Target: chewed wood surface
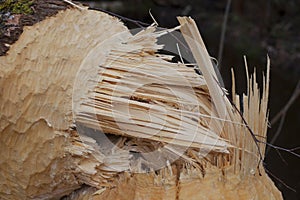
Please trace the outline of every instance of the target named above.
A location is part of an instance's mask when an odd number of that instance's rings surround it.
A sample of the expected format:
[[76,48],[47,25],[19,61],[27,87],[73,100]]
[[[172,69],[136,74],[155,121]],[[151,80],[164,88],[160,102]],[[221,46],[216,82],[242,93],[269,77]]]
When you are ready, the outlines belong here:
[[[280,193],[266,174],[260,162],[264,155],[264,144],[257,145],[249,132],[249,127],[256,134],[265,140],[267,124],[268,74],[265,79],[261,99],[254,75],[248,78],[248,93],[243,96],[243,117],[232,105],[220,87],[208,54],[194,21],[185,17],[179,18],[181,29],[203,75],[199,75],[182,63],[172,63],[168,57],[157,51],[163,47],[156,43],[158,35],[153,25],[133,36],[119,19],[100,12],[82,9],[69,8],[32,26],[25,27],[21,36],[10,48],[6,55],[0,57],[0,157],[0,199],[98,199],[137,199],[256,199],[283,199]],[[115,148],[100,150],[108,144],[96,138],[80,135],[79,130],[88,131],[95,136],[101,132],[115,144]],[[150,165],[144,168],[146,161],[142,156],[132,156],[164,148],[165,144],[169,144],[161,158],[149,155]],[[163,168],[155,170],[155,161],[160,160],[166,164]],[[179,99],[168,89],[166,85],[188,99]],[[238,106],[239,98],[233,90],[233,100]],[[93,90],[85,91],[90,82],[95,83]],[[186,149],[180,154],[177,150],[178,146]],[[173,156],[178,157],[175,162],[168,162]],[[137,87],[132,93],[126,90]],[[153,118],[146,116],[150,110]],[[166,73],[165,68],[173,69]],[[113,37],[119,34],[123,37]],[[126,111],[128,106],[131,112]]]

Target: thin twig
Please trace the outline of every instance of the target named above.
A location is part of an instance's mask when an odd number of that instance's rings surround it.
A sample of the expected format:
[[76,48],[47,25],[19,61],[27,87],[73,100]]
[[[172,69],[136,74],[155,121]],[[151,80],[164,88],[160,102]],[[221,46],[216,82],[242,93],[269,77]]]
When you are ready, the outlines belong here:
[[265,168],[266,172],[279,182],[285,186],[287,188],[296,193],[297,191],[293,188],[285,183],[283,182],[285,181],[283,181],[279,178],[273,174],[268,170]]
[[277,153],[283,162],[284,163],[288,166],[288,164],[286,160],[284,159],[282,155],[278,149],[275,149]]
[[300,150],[300,147],[296,147],[289,150],[294,151]]
[[[279,136],[281,132],[285,119],[287,112],[291,106],[298,97],[300,93],[300,80],[297,84],[296,88],[295,88],[293,93],[288,102],[272,119],[270,123],[273,125],[280,119],[280,123],[276,132],[272,138],[272,139],[270,142],[270,144],[274,144],[277,139]],[[270,150],[270,146],[268,146],[266,152],[267,155]]]
[[184,47],[187,52],[191,52],[190,48],[181,40],[176,36],[172,33],[169,34],[180,44]]
[[[280,134],[285,121],[286,115],[286,111],[281,117],[280,123],[278,127],[276,132],[272,138],[270,142],[270,144],[274,144],[279,135]],[[266,151],[266,155],[269,153],[270,149],[270,147],[268,146]]]
[[75,7],[80,10],[83,10],[84,8],[80,6],[79,6],[71,1],[69,0],[62,0],[65,2]]
[[273,125],[280,119],[280,117],[288,111],[290,107],[294,102],[300,94],[300,81],[298,81],[297,85],[293,93],[288,102],[284,107],[284,108],[279,111],[271,120],[270,122],[272,126]]
[[219,65],[219,69],[221,69],[222,55],[223,55],[224,43],[226,30],[228,18],[230,8],[231,4],[231,0],[227,0],[227,3],[224,16],[224,22],[223,20],[221,35],[220,40],[218,56]]
[[270,143],[259,140],[256,140],[259,142],[269,146],[272,148],[283,151],[287,152],[299,158],[300,158],[300,154],[293,152],[296,150],[294,149],[299,149],[300,147],[296,147],[291,149],[287,149],[282,147],[271,144]]
[[149,26],[152,25],[144,22],[138,21],[140,20],[135,20],[125,17],[109,11],[99,8],[87,8],[90,10],[94,10],[103,12],[116,17],[125,21],[131,22],[142,28],[147,27],[145,26]]

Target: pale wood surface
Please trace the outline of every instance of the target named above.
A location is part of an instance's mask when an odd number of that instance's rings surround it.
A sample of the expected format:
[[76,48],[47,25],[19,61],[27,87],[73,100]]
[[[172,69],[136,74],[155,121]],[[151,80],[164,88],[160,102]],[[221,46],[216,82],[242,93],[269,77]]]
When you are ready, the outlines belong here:
[[[84,166],[82,159],[90,157],[85,149],[79,146],[72,145],[70,135],[70,127],[72,123],[72,97],[73,83],[81,61],[96,44],[110,37],[112,33],[128,30],[119,20],[100,12],[73,9],[69,9],[32,26],[24,28],[24,32],[16,43],[11,46],[7,56],[0,57],[0,111],[0,158],[0,199],[7,199],[45,198],[49,197],[56,198],[68,193],[79,187],[88,178],[84,176],[79,179],[81,172],[89,174],[83,167],[75,167],[75,163],[80,162],[79,166]],[[94,166],[99,165],[99,161],[95,161]],[[80,155],[71,158],[78,153]]]
[[[132,172],[134,166],[130,161],[130,151],[143,149],[157,142],[167,142],[167,134],[176,132],[167,131],[158,138],[151,138],[147,140],[138,140],[148,135],[153,126],[137,131],[133,125],[132,132],[125,133],[115,127],[104,124],[100,127],[110,133],[115,134],[124,150],[114,150],[106,155],[97,150],[96,140],[86,137],[79,138],[77,132],[71,128],[75,119],[97,130],[94,122],[90,123],[83,117],[77,118],[72,115],[72,98],[74,98],[74,87],[81,92],[77,84],[73,85],[79,70],[88,71],[101,62],[103,68],[108,67],[107,63],[111,63],[110,56],[103,56],[104,60],[93,60],[100,53],[117,53],[110,50],[118,48],[125,53],[128,46],[122,46],[119,40],[111,39],[114,34],[124,33],[122,38],[132,42],[128,51],[137,50],[136,59],[147,60],[149,66],[145,65],[143,69],[147,74],[150,67],[157,67],[156,75],[165,79],[180,89],[180,81],[172,78],[172,74],[160,74],[159,67],[171,66],[184,73],[192,87],[197,88],[197,101],[201,102],[203,113],[216,112],[216,106],[210,104],[210,95],[204,78],[193,73],[180,64],[174,65],[160,57],[156,57],[154,53],[159,47],[155,43],[156,34],[152,34],[151,29],[134,37],[130,35],[126,27],[117,19],[100,12],[85,10],[68,9],[31,27],[26,27],[20,38],[10,49],[7,56],[0,58],[0,135],[0,199],[55,199],[73,193],[65,199],[110,199],[114,200],[141,199],[255,199],[282,199],[281,194],[261,168],[262,177],[255,171],[251,171],[257,165],[258,157],[254,144],[244,145],[245,141],[251,141],[246,129],[232,125],[225,127],[221,135],[217,136],[204,122],[200,123],[203,130],[199,130],[198,140],[191,142],[189,137],[184,138],[192,148],[185,152],[179,163],[169,165],[159,171],[137,174]],[[249,98],[254,99],[248,109],[245,118],[250,120],[249,124],[264,137],[266,132],[265,121],[265,101],[261,113],[258,109],[259,101],[257,91],[254,87],[254,93],[244,97],[244,102]],[[162,97],[153,91],[159,90],[150,86],[145,88],[147,96],[142,92],[137,91],[137,97],[152,99],[160,106],[170,109],[174,104],[167,91],[160,88],[160,94],[165,94],[164,100],[171,101],[164,105],[160,102]],[[201,148],[205,146],[200,134],[208,134],[212,139],[208,146],[214,141],[218,141],[213,154],[209,154],[203,159],[197,156]],[[119,68],[126,69],[135,65],[125,59],[117,59],[118,65],[111,65],[106,78],[119,76]],[[117,96],[126,95],[122,89],[110,93],[109,89],[111,85],[99,83],[99,87],[106,90],[106,95],[111,96],[116,95],[115,100],[122,102]],[[96,114],[103,119],[110,118],[106,107],[102,105]],[[136,113],[136,121],[146,121],[141,113]],[[182,134],[187,134],[192,122],[188,122]],[[260,125],[254,120],[257,112],[262,120]],[[237,113],[230,113],[230,120],[238,119]],[[183,146],[188,144],[179,140],[172,143]],[[82,110],[89,111],[87,107],[79,106],[78,115]],[[128,82],[138,80],[143,83],[143,79],[124,79]],[[105,100],[105,96],[97,95],[97,100]],[[231,105],[225,100],[218,99],[226,106]],[[142,106],[136,100],[133,107]],[[216,121],[215,128],[220,125]],[[263,95],[266,101],[268,95]],[[171,122],[168,128],[172,128]],[[88,185],[82,188],[82,184]]]

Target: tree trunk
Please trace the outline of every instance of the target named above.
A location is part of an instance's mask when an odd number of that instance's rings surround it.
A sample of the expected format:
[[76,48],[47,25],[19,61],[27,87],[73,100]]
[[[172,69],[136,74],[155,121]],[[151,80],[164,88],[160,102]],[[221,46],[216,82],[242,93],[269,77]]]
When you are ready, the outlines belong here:
[[[169,157],[175,156],[175,146],[185,146],[187,140],[175,139],[170,142],[170,148],[173,152],[168,151],[165,156],[166,166],[154,170],[144,169],[140,164],[139,159],[133,160],[134,155],[147,147],[152,148],[168,143],[164,135],[155,138],[145,136],[152,127],[144,128],[141,133],[135,132],[140,126],[130,126],[126,124],[126,132],[113,126],[118,122],[104,121],[109,118],[103,107],[96,107],[96,116],[89,116],[88,104],[83,106],[81,98],[76,99],[76,94],[82,94],[85,82],[84,73],[88,74],[100,65],[108,70],[99,77],[97,70],[94,75],[100,87],[113,87],[117,76],[116,70],[119,62],[122,69],[117,73],[131,73],[133,58],[145,63],[151,63],[150,71],[158,72],[152,62],[162,63],[157,67],[174,67],[174,63],[169,63],[156,52],[160,48],[156,43],[156,36],[151,28],[133,37],[126,27],[118,19],[101,12],[82,9],[68,8],[31,26],[26,26],[19,38],[10,48],[6,55],[0,57],[1,66],[0,71],[0,156],[0,199],[7,199],[132,199],[274,199],[282,199],[281,195],[260,165],[260,172],[251,166],[259,165],[254,142],[246,141],[247,145],[240,141],[251,139],[246,128],[226,124],[220,137],[214,136],[216,142],[211,152],[203,156],[199,156],[201,151],[205,150],[200,131],[198,140],[192,141],[180,157],[170,164]],[[210,86],[200,80],[208,82],[206,77],[202,78],[195,74],[192,68],[188,68],[182,64],[175,65],[180,70],[184,70],[185,75],[198,95],[199,103],[210,102]],[[149,94],[148,98],[137,96],[131,100],[136,109],[146,112],[145,104],[150,102],[171,110],[171,100],[164,96],[163,102],[159,95],[168,95],[161,93],[150,96],[151,87],[147,87],[145,94]],[[106,147],[102,140],[80,135],[79,131],[100,134],[96,129],[101,130],[118,148],[110,148],[108,153],[98,149]],[[104,98],[100,99],[97,93],[84,101],[88,103],[90,99],[107,103]],[[249,112],[249,116],[258,114],[263,124],[265,117],[264,112],[253,113]],[[232,112],[229,119],[241,119],[237,112]],[[229,134],[242,135],[234,141],[230,141]],[[206,108],[213,114],[218,106],[213,105]],[[118,102],[120,98],[113,93],[106,93]],[[113,79],[113,82],[101,82],[101,78]],[[220,99],[225,102],[226,110],[230,106],[225,98]],[[137,75],[132,81],[138,83],[141,78]],[[126,96],[126,90],[114,90]],[[170,79],[169,83],[180,84],[177,80]],[[264,123],[261,129],[256,129],[265,134]],[[248,151],[257,156],[246,156]],[[182,26],[191,23],[182,20]],[[75,105],[80,105],[74,115]],[[133,52],[132,57],[123,56]],[[249,99],[256,94],[249,93]],[[78,77],[78,71],[84,75]],[[93,123],[98,118],[98,124]],[[91,93],[86,93],[86,98]],[[145,115],[137,115],[141,118]],[[217,123],[212,127],[218,127]],[[128,131],[132,127],[132,132]]]

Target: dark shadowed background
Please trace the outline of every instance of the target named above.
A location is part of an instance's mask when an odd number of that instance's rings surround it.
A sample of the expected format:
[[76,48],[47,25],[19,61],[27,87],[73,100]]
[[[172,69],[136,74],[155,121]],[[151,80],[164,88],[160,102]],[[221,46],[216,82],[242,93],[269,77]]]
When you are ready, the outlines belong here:
[[[161,27],[174,27],[178,25],[176,18],[179,15],[187,15],[193,17],[197,23],[211,56],[218,58],[222,25],[224,18],[225,8],[229,5],[228,22],[227,20],[224,44],[224,48],[220,65],[223,78],[226,88],[230,90],[231,86],[230,68],[233,67],[237,76],[237,89],[240,94],[245,90],[245,75],[243,59],[243,55],[247,56],[248,64],[252,72],[255,66],[259,75],[265,70],[267,53],[271,58],[270,112],[270,122],[274,121],[274,117],[286,105],[293,93],[300,78],[300,0],[267,0],[263,1],[255,0],[232,0],[229,4],[229,0],[129,0],[125,1],[119,0],[114,1],[80,1],[92,7],[99,8],[133,19],[148,23],[153,22],[149,14],[150,8],[152,14]],[[284,198],[290,200],[300,200],[300,159],[290,153],[270,149],[267,154],[265,160],[265,167],[270,172],[269,174],[283,194]],[[289,149],[300,146],[300,96],[293,102],[287,111],[284,120],[279,119],[273,123],[268,132],[268,141],[275,145]],[[137,27],[132,23],[127,22],[125,23],[133,28]],[[280,134],[274,139],[277,132]],[[293,188],[289,189],[285,184]],[[278,131],[281,123],[281,130]],[[300,87],[298,87],[298,94],[300,90]],[[294,151],[299,154],[299,150]]]

